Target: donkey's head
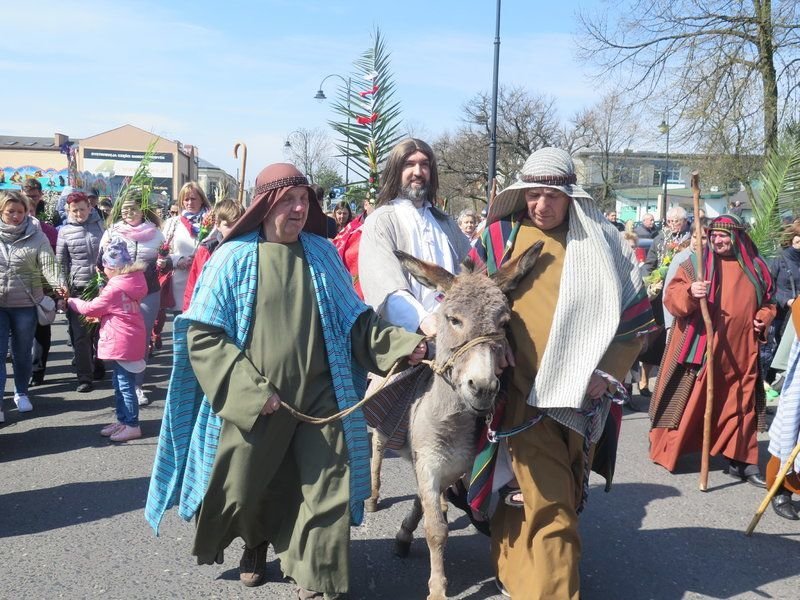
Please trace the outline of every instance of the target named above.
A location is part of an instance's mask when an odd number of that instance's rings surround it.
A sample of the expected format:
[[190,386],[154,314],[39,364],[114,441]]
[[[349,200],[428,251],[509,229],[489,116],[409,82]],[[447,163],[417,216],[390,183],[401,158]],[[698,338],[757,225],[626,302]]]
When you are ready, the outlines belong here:
[[499,386],[499,381],[495,373],[499,357],[505,347],[505,326],[510,319],[510,311],[507,296],[534,266],[544,244],[538,242],[514,260],[505,265],[489,278],[484,271],[475,271],[471,261],[465,261],[460,275],[454,275],[434,264],[419,260],[401,251],[394,252],[405,269],[424,285],[444,293],[442,304],[437,312],[436,355],[435,360],[438,367],[447,367],[443,375],[470,411],[481,416],[491,411]]

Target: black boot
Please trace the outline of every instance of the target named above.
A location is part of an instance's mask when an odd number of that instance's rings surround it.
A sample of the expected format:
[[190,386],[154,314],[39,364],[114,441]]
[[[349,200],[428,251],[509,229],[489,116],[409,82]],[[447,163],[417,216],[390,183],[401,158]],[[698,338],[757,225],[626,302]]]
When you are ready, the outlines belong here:
[[772,507],[775,513],[781,517],[790,520],[800,520],[797,510],[794,507],[791,500],[791,492],[783,487],[773,498],[771,501]]
[[728,475],[734,478],[745,481],[759,488],[766,489],[766,481],[758,466],[749,464],[734,460],[730,460],[730,465],[727,471]]

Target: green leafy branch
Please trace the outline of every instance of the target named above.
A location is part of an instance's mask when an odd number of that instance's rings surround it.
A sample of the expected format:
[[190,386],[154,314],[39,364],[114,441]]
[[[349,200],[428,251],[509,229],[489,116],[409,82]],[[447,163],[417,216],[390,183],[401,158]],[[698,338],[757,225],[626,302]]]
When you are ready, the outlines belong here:
[[800,140],[791,136],[782,140],[768,152],[760,177],[761,189],[752,201],[753,225],[750,231],[750,236],[762,256],[769,258],[776,256],[780,251],[783,239],[782,214],[788,212],[794,214],[800,205]]

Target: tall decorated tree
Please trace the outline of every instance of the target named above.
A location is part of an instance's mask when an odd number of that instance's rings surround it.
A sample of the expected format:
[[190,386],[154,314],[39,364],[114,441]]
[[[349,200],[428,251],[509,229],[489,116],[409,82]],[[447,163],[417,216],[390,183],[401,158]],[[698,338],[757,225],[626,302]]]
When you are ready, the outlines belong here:
[[357,177],[351,184],[362,187],[366,200],[375,200],[380,186],[379,177],[381,165],[394,145],[401,139],[400,103],[394,99],[395,84],[392,80],[389,55],[379,29],[372,34],[372,44],[354,64],[355,71],[351,76],[351,86],[340,88],[333,108],[341,116],[341,121],[331,121],[331,125],[343,138],[336,143],[342,158],[349,159],[350,167]]

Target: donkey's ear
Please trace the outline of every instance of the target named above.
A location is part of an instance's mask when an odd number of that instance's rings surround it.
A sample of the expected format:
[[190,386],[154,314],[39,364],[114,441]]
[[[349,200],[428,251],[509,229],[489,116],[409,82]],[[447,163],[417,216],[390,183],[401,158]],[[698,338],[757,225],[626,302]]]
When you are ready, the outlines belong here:
[[473,274],[475,270],[475,262],[471,258],[465,257],[461,264],[461,268],[462,272],[469,274]]
[[525,251],[518,257],[502,267],[491,277],[495,284],[500,288],[503,293],[507,294],[514,290],[522,279],[533,269],[544,245],[543,241],[538,241]]
[[455,276],[443,268],[437,265],[420,260],[402,251],[396,250],[393,252],[400,262],[401,266],[426,287],[443,291],[447,291],[451,286]]

